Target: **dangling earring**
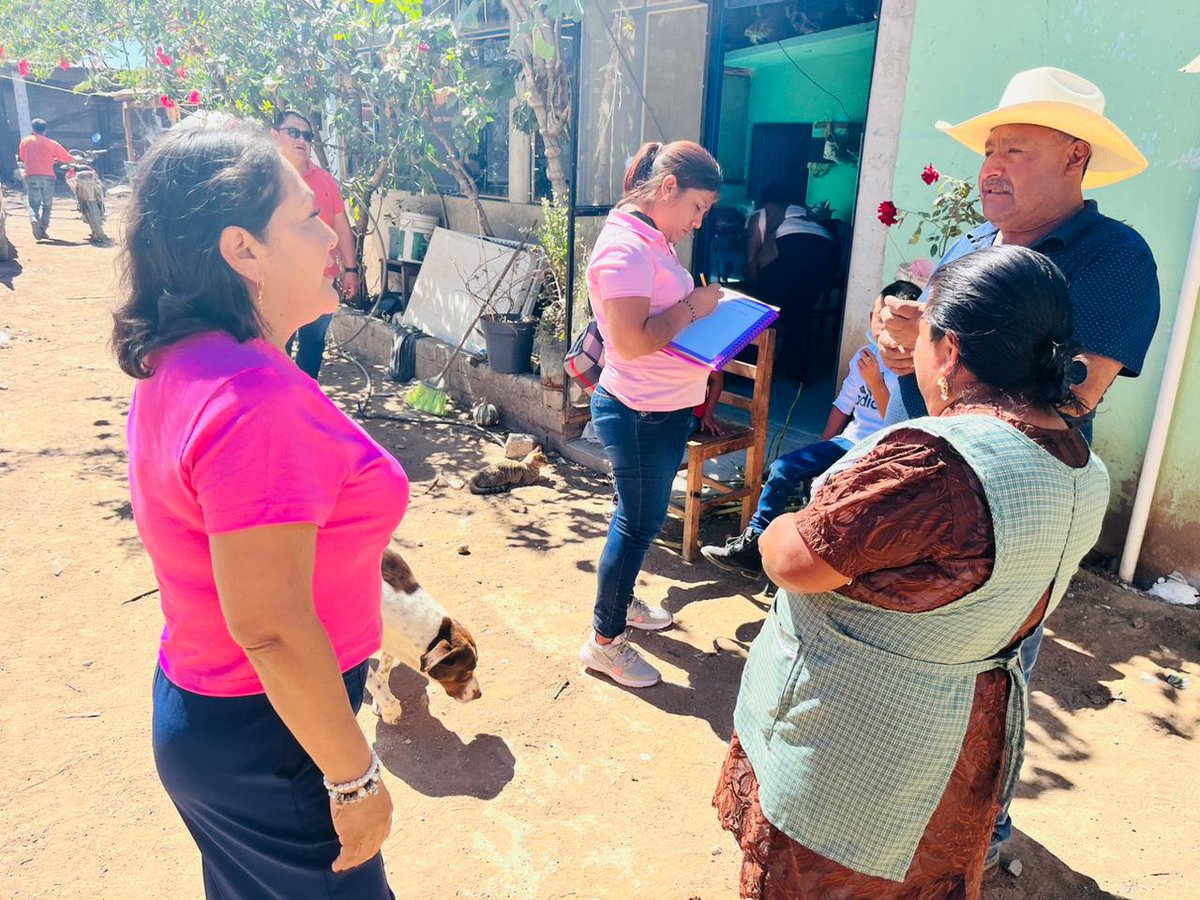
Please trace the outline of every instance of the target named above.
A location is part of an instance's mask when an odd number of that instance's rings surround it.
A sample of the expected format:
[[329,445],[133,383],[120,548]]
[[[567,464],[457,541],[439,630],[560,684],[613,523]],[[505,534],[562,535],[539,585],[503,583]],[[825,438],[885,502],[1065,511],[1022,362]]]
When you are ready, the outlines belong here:
[[950,400],[950,386],[945,374],[940,374],[935,380],[940,392],[940,397],[943,402]]
[[264,315],[264,294],[265,282],[261,280],[258,284],[257,292],[254,303],[260,315]]

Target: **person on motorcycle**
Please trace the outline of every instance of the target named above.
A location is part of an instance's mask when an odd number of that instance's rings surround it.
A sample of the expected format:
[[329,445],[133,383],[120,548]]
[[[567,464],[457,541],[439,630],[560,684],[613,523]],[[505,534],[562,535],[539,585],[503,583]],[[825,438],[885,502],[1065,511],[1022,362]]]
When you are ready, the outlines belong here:
[[33,133],[22,140],[19,146],[19,157],[24,164],[28,203],[32,229],[35,239],[39,241],[48,239],[47,231],[51,215],[56,178],[54,167],[55,162],[72,163],[74,159],[61,144],[46,136],[47,124],[44,119],[34,118],[31,124]]
[[[338,183],[331,174],[314,163],[310,155],[314,134],[307,118],[295,110],[283,110],[275,116],[271,134],[283,157],[295,167],[314,194],[318,217],[337,234],[337,247],[325,272],[326,278],[340,278],[341,295],[347,299],[357,295],[359,287],[359,269],[355,249],[356,245]],[[298,342],[296,365],[316,380],[322,364],[326,333],[333,315],[326,314],[299,329],[287,345],[290,352],[293,339]]]

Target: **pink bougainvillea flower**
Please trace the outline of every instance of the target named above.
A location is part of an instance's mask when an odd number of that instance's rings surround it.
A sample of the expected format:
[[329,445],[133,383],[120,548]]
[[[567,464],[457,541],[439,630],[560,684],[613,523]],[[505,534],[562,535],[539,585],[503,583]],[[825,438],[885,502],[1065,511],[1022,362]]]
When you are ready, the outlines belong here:
[[23,58],[18,63],[17,70],[22,77],[26,77],[30,74],[31,68],[28,60]]
[[428,53],[432,49],[431,45],[423,41],[419,43],[417,48],[419,52]]
[[161,46],[156,49],[156,57],[160,64],[169,68],[173,61],[171,56],[165,53],[165,52]]
[[896,224],[899,220],[897,214],[897,208],[893,202],[889,200],[879,204],[878,209],[878,217],[880,222],[889,227]]
[[5,49],[3,45],[0,45],[0,59],[3,59],[5,56]]
[[71,63],[64,57],[60,57],[58,64],[58,66],[61,70],[66,71],[71,68]]
[[177,71],[178,76],[182,79],[187,79],[187,70],[181,66]]
[[160,97],[160,102],[163,107],[168,109],[173,108],[177,105],[172,98],[165,94]]
[[940,179],[940,174],[934,167],[932,163],[929,163],[921,173],[921,177],[925,184],[931,185]]
[[188,94],[187,102],[192,105],[200,105],[202,97],[199,90],[194,89]]

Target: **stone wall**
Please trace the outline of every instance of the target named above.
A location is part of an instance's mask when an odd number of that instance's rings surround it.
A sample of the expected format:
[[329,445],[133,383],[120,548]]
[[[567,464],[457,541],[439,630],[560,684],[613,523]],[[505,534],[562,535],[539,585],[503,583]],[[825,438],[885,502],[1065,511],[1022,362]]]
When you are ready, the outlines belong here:
[[[461,409],[469,409],[473,403],[486,399],[500,411],[502,426],[509,430],[531,433],[546,448],[561,452],[565,443],[579,436],[583,423],[566,424],[562,408],[562,392],[544,389],[537,374],[513,375],[494,372],[483,359],[464,353],[458,356],[446,376],[446,391]],[[328,334],[345,350],[365,364],[389,366],[396,326],[389,322],[342,310],[333,320]],[[439,374],[453,348],[433,337],[418,338],[416,349],[416,378],[433,379]]]

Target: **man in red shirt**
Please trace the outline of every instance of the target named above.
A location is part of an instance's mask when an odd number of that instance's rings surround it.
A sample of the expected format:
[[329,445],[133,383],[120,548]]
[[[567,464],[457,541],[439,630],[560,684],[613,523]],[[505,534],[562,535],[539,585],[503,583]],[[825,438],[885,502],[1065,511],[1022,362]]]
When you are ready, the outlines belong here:
[[[355,249],[355,242],[338,184],[331,174],[313,163],[311,156],[313,133],[309,121],[301,114],[293,110],[284,110],[276,115],[272,130],[272,136],[281,153],[299,172],[314,195],[314,204],[320,219],[333,229],[338,239],[337,250],[325,272],[326,277],[335,278],[339,276],[343,297],[356,296],[359,285],[359,270]],[[297,342],[296,364],[316,380],[322,363],[326,335],[332,316],[327,314],[300,328],[294,338]]]
[[42,118],[34,118],[31,123],[33,133],[22,140],[19,146],[19,156],[25,166],[25,178],[32,229],[35,239],[40,241],[48,238],[47,230],[50,219],[56,178],[54,162],[70,163],[74,160],[62,145],[46,136],[47,124]]

